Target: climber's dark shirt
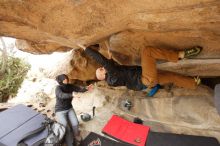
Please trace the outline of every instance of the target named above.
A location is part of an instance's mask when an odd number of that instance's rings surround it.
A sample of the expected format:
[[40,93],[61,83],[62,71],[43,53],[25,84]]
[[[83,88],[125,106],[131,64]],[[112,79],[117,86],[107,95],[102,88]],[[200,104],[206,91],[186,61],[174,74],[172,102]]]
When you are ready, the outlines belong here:
[[139,66],[133,66],[119,65],[115,62],[112,60],[106,58],[101,54],[99,52],[88,47],[85,49],[85,53],[90,56],[94,59],[106,69],[106,71],[107,71],[105,80],[107,81],[108,85],[113,86],[125,86],[129,89],[136,90],[142,90],[147,87],[146,86],[142,84],[141,78],[142,72],[142,68]]

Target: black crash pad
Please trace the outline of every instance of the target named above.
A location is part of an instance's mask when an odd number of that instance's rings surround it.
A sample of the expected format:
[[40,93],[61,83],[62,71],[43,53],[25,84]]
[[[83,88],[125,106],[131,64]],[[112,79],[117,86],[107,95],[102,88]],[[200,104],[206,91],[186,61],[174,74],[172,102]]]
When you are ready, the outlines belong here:
[[220,146],[220,145],[217,140],[217,139],[209,137],[196,136],[188,135],[177,134],[165,133],[153,132],[151,130],[148,136],[146,146]]
[[[154,132],[150,131],[148,136],[146,145],[144,146],[220,146],[219,141],[218,143],[217,139],[210,137],[196,136],[188,135],[176,134],[166,133]],[[80,146],[132,146],[134,145],[118,142],[102,136],[98,134],[92,132],[81,142]]]
[[127,144],[126,144],[112,140],[108,138],[102,136],[93,132],[92,132],[81,142],[80,146],[132,146]]

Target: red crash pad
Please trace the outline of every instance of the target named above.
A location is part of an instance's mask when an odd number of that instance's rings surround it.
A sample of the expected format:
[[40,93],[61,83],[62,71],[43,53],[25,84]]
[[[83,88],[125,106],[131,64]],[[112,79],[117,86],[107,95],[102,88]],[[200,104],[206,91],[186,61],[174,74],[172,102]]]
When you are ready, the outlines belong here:
[[145,145],[148,135],[150,128],[147,126],[142,125],[130,122],[118,116],[115,115],[114,114],[105,126],[102,131],[105,134],[111,137],[120,141],[124,142],[138,146],[145,146]]

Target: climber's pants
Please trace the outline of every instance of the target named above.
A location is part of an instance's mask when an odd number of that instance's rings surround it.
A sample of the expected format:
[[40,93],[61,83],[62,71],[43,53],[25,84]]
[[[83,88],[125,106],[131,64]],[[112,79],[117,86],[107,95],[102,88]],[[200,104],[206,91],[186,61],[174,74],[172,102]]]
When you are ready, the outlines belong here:
[[163,49],[159,48],[148,47],[143,49],[142,49],[140,53],[141,57],[142,75],[142,82],[147,86],[152,87],[159,83],[161,85],[172,83],[177,86],[191,89],[195,89],[196,88],[196,84],[193,78],[185,76],[170,72],[166,71],[158,71],[156,67],[156,59],[166,60],[172,62],[177,62],[178,60],[178,52],[176,51]]

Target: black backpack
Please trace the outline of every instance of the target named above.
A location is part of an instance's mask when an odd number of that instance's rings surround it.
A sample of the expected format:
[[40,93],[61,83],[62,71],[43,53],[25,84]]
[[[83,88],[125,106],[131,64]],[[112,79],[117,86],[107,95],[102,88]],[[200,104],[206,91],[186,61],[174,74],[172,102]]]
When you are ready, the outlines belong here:
[[25,140],[28,139],[32,138],[32,137],[46,129],[48,131],[48,135],[44,138],[34,143],[32,146],[50,146],[61,145],[62,143],[63,138],[65,134],[65,127],[61,124],[54,121],[48,118],[46,118],[44,122],[43,122],[41,127],[35,130],[25,134],[20,141],[19,141],[17,146],[27,146],[27,144],[25,144]]
[[62,125],[50,119],[38,112],[37,112],[31,108],[21,104],[20,104],[8,109],[1,112],[0,113],[0,146],[15,146],[19,145],[34,146],[46,145],[46,146],[50,145],[51,146],[58,144],[56,143],[61,143],[62,138],[65,134],[65,127]]

